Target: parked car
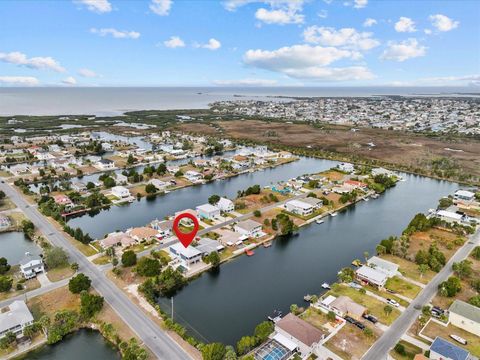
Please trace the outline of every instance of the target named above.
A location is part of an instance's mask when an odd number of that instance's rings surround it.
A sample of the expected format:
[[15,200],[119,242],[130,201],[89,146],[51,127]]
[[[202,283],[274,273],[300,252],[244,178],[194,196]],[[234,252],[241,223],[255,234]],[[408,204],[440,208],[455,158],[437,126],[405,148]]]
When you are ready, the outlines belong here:
[[356,326],[360,329],[362,330],[365,329],[366,326],[362,323],[358,321],[357,321],[353,324]]
[[377,324],[378,320],[375,316],[368,314],[364,314],[362,317],[367,320],[375,324],[376,322]]
[[442,314],[446,311],[436,306],[433,306],[431,310],[432,311],[437,312],[438,314]]
[[396,301],[392,299],[388,298],[387,299],[387,303],[395,307],[399,307],[399,303]]
[[353,324],[357,321],[351,317],[347,316],[344,318],[347,322],[348,322],[352,324]]
[[450,334],[450,337],[456,341],[462,344],[463,345],[467,345],[467,340],[466,340],[463,338],[459,336],[452,334]]

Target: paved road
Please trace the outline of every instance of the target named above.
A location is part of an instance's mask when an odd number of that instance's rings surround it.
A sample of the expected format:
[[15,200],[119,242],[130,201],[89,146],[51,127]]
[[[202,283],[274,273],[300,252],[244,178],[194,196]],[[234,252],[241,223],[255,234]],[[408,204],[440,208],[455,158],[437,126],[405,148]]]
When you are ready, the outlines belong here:
[[447,279],[452,273],[452,266],[453,262],[458,262],[466,258],[475,246],[480,245],[480,229],[455,253],[445,266],[427,285],[393,324],[374,344],[362,358],[364,360],[372,360],[385,359],[390,350],[395,346],[402,336],[410,328],[421,313],[421,307],[429,303],[436,293],[439,284]]
[[48,238],[50,242],[56,246],[60,246],[66,250],[70,257],[71,261],[79,263],[79,271],[84,273],[91,278],[92,284],[95,288],[105,299],[105,300],[123,320],[138,336],[157,358],[174,360],[181,359],[190,359],[190,356],[148,317],[119,289],[106,277],[104,273],[93,264],[78,250],[34,207],[29,205],[18,191],[8,184],[1,182],[0,188],[27,216],[44,235]]
[[11,303],[16,300],[23,300],[35,297],[51,291],[61,287],[67,285],[70,279],[65,279],[57,282],[53,282],[47,285],[27,292],[23,294],[0,301],[0,308],[10,304]]

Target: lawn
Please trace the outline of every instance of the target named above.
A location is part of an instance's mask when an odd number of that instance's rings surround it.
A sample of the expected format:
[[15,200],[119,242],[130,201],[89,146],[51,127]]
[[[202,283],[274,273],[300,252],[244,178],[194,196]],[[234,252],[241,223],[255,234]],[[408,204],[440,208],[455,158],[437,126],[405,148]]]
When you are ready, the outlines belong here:
[[24,293],[35,289],[40,288],[40,284],[38,280],[35,278],[28,280],[24,283],[23,284],[24,289],[22,290],[15,290],[16,282],[16,280],[14,280],[13,286],[11,290],[8,292],[0,292],[0,301],[3,300],[20,295]]
[[92,262],[97,265],[103,265],[107,264],[111,262],[111,257],[106,255],[103,255],[103,256],[95,258]]
[[392,357],[397,360],[412,360],[415,356],[416,354],[420,354],[423,352],[422,349],[410,343],[403,340],[402,339],[399,343],[403,345],[405,349],[406,354],[402,355],[395,351],[396,350],[391,350],[390,353],[391,357]]
[[418,265],[411,261],[393,255],[387,254],[383,254],[385,255],[381,255],[381,258],[390,261],[399,265],[399,270],[402,275],[409,278],[424,284],[426,284],[431,281],[431,279],[437,274],[429,269],[423,276],[418,270]]
[[[480,341],[479,337],[460,328],[456,327],[451,324],[445,327],[431,320],[423,331],[422,334],[427,336],[433,339],[437,336],[439,336],[449,341],[450,341],[456,345],[466,349],[476,356],[480,356]],[[450,338],[451,333],[452,334],[459,336],[467,340],[468,344],[465,346],[457,342]]]
[[422,289],[418,286],[404,280],[397,276],[388,279],[385,287],[411,299],[415,298]]
[[55,282],[71,277],[74,273],[70,266],[65,266],[67,267],[53,269],[48,271],[46,274],[49,280],[53,282]]
[[13,202],[10,199],[6,198],[2,199],[4,200],[0,200],[0,211],[3,211],[15,208],[16,207]]
[[365,289],[376,294],[377,295],[382,297],[386,299],[390,298],[396,301],[402,306],[407,307],[410,303],[406,301],[395,295],[385,291],[377,289],[376,287],[368,285],[369,286],[365,286]]
[[369,337],[364,334],[362,330],[353,325],[347,323],[338,333],[325,343],[326,347],[338,355],[343,359],[361,359],[365,353],[372,345],[376,341],[377,337],[376,335]]
[[330,180],[333,181],[340,181],[347,175],[343,173],[332,169],[320,173],[317,175],[321,175],[324,176]]
[[367,308],[370,313],[379,319],[380,322],[384,324],[389,325],[400,315],[400,311],[398,309],[394,308],[390,315],[387,316],[384,311],[384,309],[387,304],[380,301],[373,297],[363,294],[356,290],[352,288],[348,287],[344,285],[335,285],[328,293],[329,295],[340,296],[342,295],[350,297],[351,299]]
[[320,329],[323,329],[323,325],[327,324],[328,322],[327,315],[321,311],[317,310],[316,309],[312,307],[308,307],[306,311],[300,315],[300,319],[301,318],[312,325]]

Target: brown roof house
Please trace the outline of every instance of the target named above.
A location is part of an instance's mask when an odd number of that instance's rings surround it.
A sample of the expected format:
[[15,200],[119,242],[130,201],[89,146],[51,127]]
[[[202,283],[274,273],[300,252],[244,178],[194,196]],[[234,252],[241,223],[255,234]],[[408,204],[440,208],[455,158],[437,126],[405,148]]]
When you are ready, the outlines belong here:
[[116,232],[108,234],[104,239],[100,239],[100,245],[105,249],[113,246],[117,246],[119,245],[123,247],[126,247],[131,245],[136,242],[132,237],[122,232]]
[[158,231],[150,227],[136,227],[138,228],[133,228],[128,231],[127,233],[134,239],[140,242],[146,240],[150,240],[150,239],[155,237],[158,233]]
[[360,319],[367,310],[365,307],[355,302],[350,298],[346,296],[342,296],[336,297],[330,295],[322,300],[321,304],[328,309],[332,311],[337,315],[341,317],[349,316],[356,319]]
[[275,324],[275,330],[277,334],[280,334],[297,345],[297,351],[301,354],[302,358],[306,358],[310,354],[314,353],[317,347],[325,337],[326,333],[291,313],[290,313]]

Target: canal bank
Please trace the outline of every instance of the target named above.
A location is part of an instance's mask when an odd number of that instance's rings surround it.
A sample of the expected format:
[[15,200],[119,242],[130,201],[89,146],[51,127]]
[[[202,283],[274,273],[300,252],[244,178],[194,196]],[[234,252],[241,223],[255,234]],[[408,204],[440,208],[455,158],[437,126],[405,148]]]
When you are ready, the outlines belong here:
[[33,241],[29,239],[25,236],[23,232],[15,231],[10,232],[6,232],[0,233],[0,257],[5,257],[10,265],[14,265],[18,264],[25,256],[27,252],[34,255],[39,255],[43,250]]
[[[348,266],[354,258],[363,258],[364,250],[373,254],[378,241],[391,235],[399,235],[415,214],[436,206],[439,198],[450,193],[458,188],[458,184],[435,180],[419,176],[404,174],[406,182],[401,182],[374,201],[361,202],[341,212],[335,217],[327,218],[324,224],[320,225],[313,223],[300,229],[298,236],[278,238],[270,248],[258,248],[254,257],[241,257],[223,265],[219,269],[205,273],[180,291],[174,298],[174,320],[188,328],[191,334],[206,342],[220,341],[227,344],[234,344],[240,337],[251,333],[254,327],[276,309],[282,310],[285,314],[293,302],[302,305],[305,293],[322,293],[321,283],[336,281],[337,273],[343,266]],[[161,298],[158,303],[168,314],[170,311],[170,300]]]

